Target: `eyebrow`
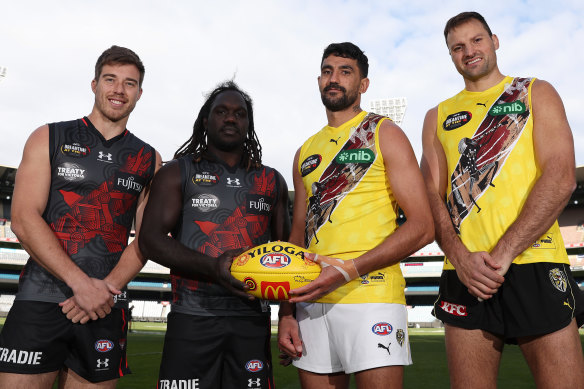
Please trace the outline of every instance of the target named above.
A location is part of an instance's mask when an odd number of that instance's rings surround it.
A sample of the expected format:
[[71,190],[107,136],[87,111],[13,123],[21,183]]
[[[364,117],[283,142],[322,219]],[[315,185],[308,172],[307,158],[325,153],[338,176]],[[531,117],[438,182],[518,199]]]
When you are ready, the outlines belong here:
[[[110,73],[106,73],[101,75],[102,78],[108,77],[119,78],[114,74]],[[134,81],[132,82],[138,83],[138,80],[128,77],[124,80]]]

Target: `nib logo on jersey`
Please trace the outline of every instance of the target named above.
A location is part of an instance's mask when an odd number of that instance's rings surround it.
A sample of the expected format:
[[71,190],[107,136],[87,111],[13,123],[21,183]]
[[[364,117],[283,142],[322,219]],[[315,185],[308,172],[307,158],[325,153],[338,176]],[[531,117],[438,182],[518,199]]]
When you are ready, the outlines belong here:
[[195,378],[193,379],[186,379],[168,380],[164,379],[159,381],[158,389],[200,389],[199,378]]
[[359,163],[372,163],[375,158],[375,154],[372,150],[368,149],[352,149],[341,151],[335,158],[335,162],[340,164]]
[[125,172],[117,171],[114,177],[114,185],[116,190],[120,192],[124,192],[134,194],[140,194],[145,184],[145,180],[141,177],[137,175],[133,175]]
[[220,203],[219,198],[212,194],[201,194],[191,199],[191,206],[197,210],[203,212],[210,212],[215,210],[219,207]]
[[82,145],[79,143],[73,143],[69,144],[64,144],[60,146],[61,153],[67,156],[77,158],[82,158],[88,155],[90,149],[88,146]]
[[68,181],[80,181],[85,179],[85,175],[86,169],[81,165],[74,163],[66,162],[57,167],[57,176],[63,178]]
[[255,194],[246,194],[246,211],[248,214],[259,215],[269,215],[271,211],[272,206],[271,199],[264,196],[259,195]]

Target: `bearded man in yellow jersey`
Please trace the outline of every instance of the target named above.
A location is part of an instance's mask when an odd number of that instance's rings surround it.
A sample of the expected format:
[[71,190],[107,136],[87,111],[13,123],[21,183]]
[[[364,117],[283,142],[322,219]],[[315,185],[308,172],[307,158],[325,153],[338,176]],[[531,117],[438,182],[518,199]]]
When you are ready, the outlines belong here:
[[[401,129],[388,118],[363,111],[360,106],[361,95],[369,86],[367,57],[356,45],[347,42],[329,45],[324,51],[318,83],[329,124],[307,140],[295,155],[293,173],[295,196],[291,242],[305,247],[317,255],[307,255],[323,267],[321,275],[308,285],[291,291],[292,298],[280,307],[279,346],[298,368],[302,388],[348,388],[350,374],[355,373],[358,388],[402,388],[403,366],[411,364],[404,291],[405,283],[398,263],[433,239],[433,225],[422,176],[409,141]],[[396,221],[398,203],[408,220],[398,228]]]
[[575,167],[573,139],[561,99],[549,83],[531,78],[507,77],[498,70],[496,52],[500,43],[481,15],[475,12],[466,12],[449,19],[444,32],[451,58],[465,82],[465,89],[428,112],[424,121],[422,170],[425,178],[436,229],[436,238],[446,256],[434,313],[446,326],[445,339],[452,388],[496,388],[498,368],[505,342],[518,344],[531,370],[538,388],[584,388],[584,363],[578,329],[582,323],[584,303],[581,292],[570,271],[568,259],[556,219],[568,201],[575,186]]

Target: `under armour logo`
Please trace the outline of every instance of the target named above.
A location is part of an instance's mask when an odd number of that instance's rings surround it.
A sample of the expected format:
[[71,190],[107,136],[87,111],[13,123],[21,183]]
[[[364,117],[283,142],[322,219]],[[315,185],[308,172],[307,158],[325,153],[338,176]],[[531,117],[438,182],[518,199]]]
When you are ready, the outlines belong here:
[[240,184],[240,182],[238,178],[233,179],[228,177],[227,178],[227,184],[230,185],[234,185],[239,186]]
[[378,343],[378,348],[382,348],[387,350],[388,354],[391,355],[390,350],[389,352],[389,347],[391,344],[390,342],[387,347],[384,345],[380,343]]
[[250,388],[255,386],[256,387],[260,387],[260,378],[255,379],[255,380],[250,378],[249,380],[248,378],[248,387]]
[[109,366],[109,359],[107,358],[104,360],[98,359],[97,362],[97,368],[101,368],[103,367],[108,368]]
[[111,153],[105,154],[101,151],[99,151],[99,155],[98,158],[102,160],[105,160],[107,158],[108,161],[112,161],[112,155]]

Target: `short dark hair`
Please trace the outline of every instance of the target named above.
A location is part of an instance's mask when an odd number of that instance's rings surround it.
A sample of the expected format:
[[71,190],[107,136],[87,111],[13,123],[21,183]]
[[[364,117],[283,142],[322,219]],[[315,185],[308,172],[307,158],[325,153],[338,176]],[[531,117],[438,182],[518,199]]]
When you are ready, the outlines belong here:
[[95,66],[95,80],[98,81],[101,74],[102,69],[104,65],[121,64],[132,64],[136,66],[140,74],[139,85],[142,86],[145,72],[145,67],[137,54],[128,48],[113,45],[102,53],[98,59]]
[[445,26],[444,33],[445,40],[447,41],[447,37],[450,31],[467,22],[474,19],[480,22],[486,30],[488,32],[489,36],[493,35],[490,28],[487,23],[484,17],[477,12],[471,11],[469,12],[463,12],[449,19]]
[[262,152],[260,143],[254,129],[253,108],[253,103],[251,97],[245,92],[233,81],[229,80],[220,84],[208,94],[205,102],[200,110],[193,127],[193,134],[174,154],[175,159],[192,153],[196,162],[200,161],[207,150],[207,131],[204,125],[204,119],[209,117],[213,103],[220,94],[227,91],[235,91],[241,95],[246,104],[249,125],[246,139],[243,146],[244,149],[242,158],[242,162],[246,169],[253,168],[259,168],[261,165]]
[[342,43],[333,43],[326,47],[323,53],[321,61],[321,66],[326,58],[331,55],[347,58],[356,59],[362,78],[366,78],[368,74],[368,58],[360,48],[354,44],[350,42],[344,42]]

